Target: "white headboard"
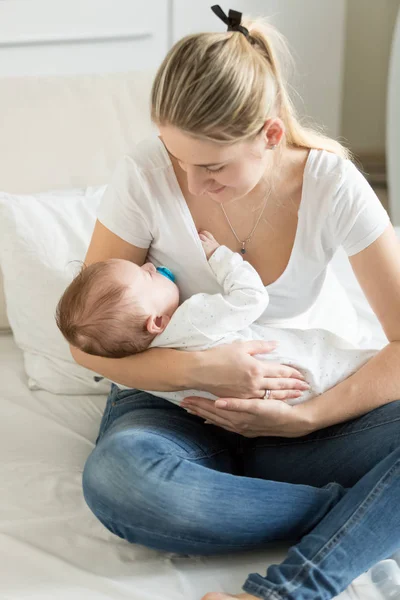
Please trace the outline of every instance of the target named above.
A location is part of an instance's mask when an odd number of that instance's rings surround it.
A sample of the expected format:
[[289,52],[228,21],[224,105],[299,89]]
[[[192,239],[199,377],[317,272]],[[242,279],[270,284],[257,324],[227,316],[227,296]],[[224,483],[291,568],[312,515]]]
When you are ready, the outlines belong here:
[[[154,71],[103,75],[85,75],[70,77],[49,77],[43,78],[29,77],[0,79],[1,142],[0,147],[0,190],[5,192],[30,193],[54,189],[84,187],[88,185],[100,185],[106,183],[119,157],[129,150],[134,143],[156,130],[149,120],[149,94]],[[5,310],[2,282],[0,273],[0,330],[8,327]]]

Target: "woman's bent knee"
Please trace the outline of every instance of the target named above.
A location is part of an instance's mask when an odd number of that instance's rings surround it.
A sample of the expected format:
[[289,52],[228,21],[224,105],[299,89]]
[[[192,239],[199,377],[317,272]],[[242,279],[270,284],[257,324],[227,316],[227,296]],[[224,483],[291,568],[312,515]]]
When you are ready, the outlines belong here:
[[[119,432],[103,439],[88,458],[84,468],[82,480],[84,498],[89,507],[101,522],[113,532],[132,541],[138,541],[133,529],[153,531],[177,532],[183,522],[186,529],[193,518],[184,519],[185,513],[195,509],[192,505],[188,507],[182,487],[175,482],[174,473],[183,459],[171,452],[168,441],[154,433],[136,431],[133,435]],[[123,527],[130,530],[130,535],[120,533]],[[166,452],[165,442],[169,448]],[[187,481],[188,488],[192,485]]]
[[118,432],[101,440],[101,441],[88,458],[84,468],[82,480],[83,491],[86,502],[95,514],[106,515],[110,513],[125,515],[129,511],[138,510],[146,500],[146,495],[151,496],[151,487],[157,485],[156,478],[149,482],[146,475],[151,469],[151,464],[160,459],[157,450],[156,436],[150,435],[152,442],[136,431],[134,435],[128,435],[123,432]]

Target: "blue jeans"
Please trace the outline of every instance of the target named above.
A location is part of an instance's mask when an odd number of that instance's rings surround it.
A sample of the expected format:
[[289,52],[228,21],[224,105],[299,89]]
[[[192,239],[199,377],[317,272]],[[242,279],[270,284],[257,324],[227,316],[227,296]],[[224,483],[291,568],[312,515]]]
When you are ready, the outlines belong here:
[[265,577],[251,573],[242,588],[248,593],[266,600],[328,600],[341,592],[357,577],[379,561],[392,555],[400,546],[400,400],[390,403],[353,420],[325,428],[300,438],[267,437],[247,438],[212,425],[205,425],[202,419],[167,401],[138,390],[121,390],[113,384],[107,402],[95,448],[87,459],[83,475],[83,493],[88,506],[107,529],[130,542],[165,551],[195,555],[209,555],[267,548],[276,540],[293,543],[284,562],[269,567]]

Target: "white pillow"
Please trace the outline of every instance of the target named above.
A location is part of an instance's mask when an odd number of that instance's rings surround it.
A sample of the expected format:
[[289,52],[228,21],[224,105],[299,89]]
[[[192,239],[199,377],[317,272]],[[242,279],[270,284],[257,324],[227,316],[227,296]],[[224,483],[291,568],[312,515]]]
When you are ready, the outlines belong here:
[[99,203],[106,186],[78,190],[56,191],[32,195],[20,195],[0,193],[0,263],[4,278],[4,286],[8,318],[18,346],[22,348],[29,389],[42,389],[58,394],[107,394],[111,383],[105,379],[97,382],[94,378],[95,374],[74,362],[68,346],[55,322],[55,310],[62,293],[79,271],[81,265],[75,261],[84,259],[94,226]]

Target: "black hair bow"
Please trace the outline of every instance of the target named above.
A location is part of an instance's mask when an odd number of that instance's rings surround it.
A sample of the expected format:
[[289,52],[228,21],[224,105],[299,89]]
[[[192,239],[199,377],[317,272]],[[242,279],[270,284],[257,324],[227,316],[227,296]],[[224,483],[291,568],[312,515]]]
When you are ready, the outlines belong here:
[[212,5],[211,10],[228,26],[226,31],[238,31],[244,34],[247,39],[249,39],[249,33],[248,29],[241,25],[242,13],[235,10],[229,9],[229,15],[227,16],[219,5]]

